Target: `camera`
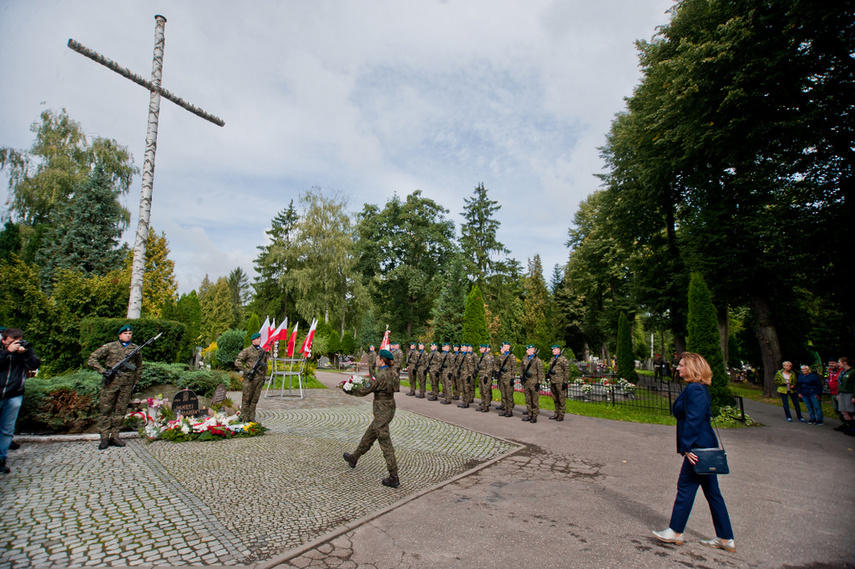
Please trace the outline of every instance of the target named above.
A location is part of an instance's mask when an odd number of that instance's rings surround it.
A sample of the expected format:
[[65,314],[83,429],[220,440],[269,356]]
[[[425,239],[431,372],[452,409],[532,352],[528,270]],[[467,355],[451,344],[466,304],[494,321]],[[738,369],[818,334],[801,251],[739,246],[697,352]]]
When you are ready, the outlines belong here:
[[31,344],[22,338],[18,340],[19,345],[24,348],[27,349],[31,346]]

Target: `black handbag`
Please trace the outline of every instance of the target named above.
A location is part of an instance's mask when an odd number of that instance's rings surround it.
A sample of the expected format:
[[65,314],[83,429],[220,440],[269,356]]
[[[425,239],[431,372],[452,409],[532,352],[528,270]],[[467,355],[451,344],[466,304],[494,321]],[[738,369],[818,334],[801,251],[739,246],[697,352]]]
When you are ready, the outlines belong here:
[[[720,436],[714,418],[713,423],[716,431],[716,435],[719,447],[715,448],[694,448],[690,451],[697,456],[698,460],[693,466],[695,473],[699,475],[725,475],[730,473],[726,453],[721,442]],[[712,411],[710,406],[711,416]]]

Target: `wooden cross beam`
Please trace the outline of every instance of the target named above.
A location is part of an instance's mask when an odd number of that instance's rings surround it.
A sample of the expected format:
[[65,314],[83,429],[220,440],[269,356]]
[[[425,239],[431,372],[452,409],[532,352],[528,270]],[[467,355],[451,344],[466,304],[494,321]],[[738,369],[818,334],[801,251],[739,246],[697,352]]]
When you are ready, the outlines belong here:
[[187,102],[161,87],[164,34],[166,18],[160,15],[156,15],[155,41],[151,82],[98,53],[85,47],[71,38],[68,42],[68,47],[151,91],[140,202],[140,213],[133,254],[131,284],[127,317],[135,319],[140,317],[142,300],[142,290],[145,265],[146,243],[149,230],[160,102],[161,97],[165,98],[200,117],[221,127],[225,124],[223,120]]

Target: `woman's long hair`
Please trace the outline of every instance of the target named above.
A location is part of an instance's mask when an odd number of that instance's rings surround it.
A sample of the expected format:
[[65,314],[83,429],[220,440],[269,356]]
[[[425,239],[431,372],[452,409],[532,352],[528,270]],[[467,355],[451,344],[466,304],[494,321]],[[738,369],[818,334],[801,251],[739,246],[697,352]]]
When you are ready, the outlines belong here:
[[683,366],[687,373],[686,381],[691,382],[699,382],[705,385],[710,386],[713,373],[707,361],[700,355],[696,353],[684,352],[680,355],[683,361]]

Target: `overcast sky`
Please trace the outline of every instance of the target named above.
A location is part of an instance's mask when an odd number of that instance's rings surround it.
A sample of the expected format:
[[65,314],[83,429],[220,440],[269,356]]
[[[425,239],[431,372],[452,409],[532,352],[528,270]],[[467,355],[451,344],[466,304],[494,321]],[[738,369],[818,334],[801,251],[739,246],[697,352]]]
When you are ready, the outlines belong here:
[[[166,231],[181,293],[195,289],[207,273],[213,280],[239,266],[253,277],[252,262],[274,215],[312,186],[349,195],[351,211],[359,212],[365,202],[382,205],[396,192],[401,198],[418,189],[447,208],[459,232],[463,202],[482,181],[490,198],[501,203],[499,239],[524,266],[532,255],[541,254],[547,279],[555,264],[567,262],[565,240],[579,202],[597,188],[602,162],[598,153],[613,118],[640,79],[635,39],[650,39],[667,20],[672,0],[618,0],[282,1],[93,1],[0,0],[0,146],[29,149],[35,135],[28,129],[43,109],[66,109],[90,136],[113,138],[130,149],[142,169],[149,97],[148,91],[65,46],[70,37],[146,78],[150,78],[156,13],[166,16],[163,87],[225,121],[220,128],[163,99],[161,107],[151,223],[157,231]],[[131,241],[137,224],[140,176],[125,200],[134,217],[125,238]],[[7,177],[2,173],[0,196],[7,198]]]

